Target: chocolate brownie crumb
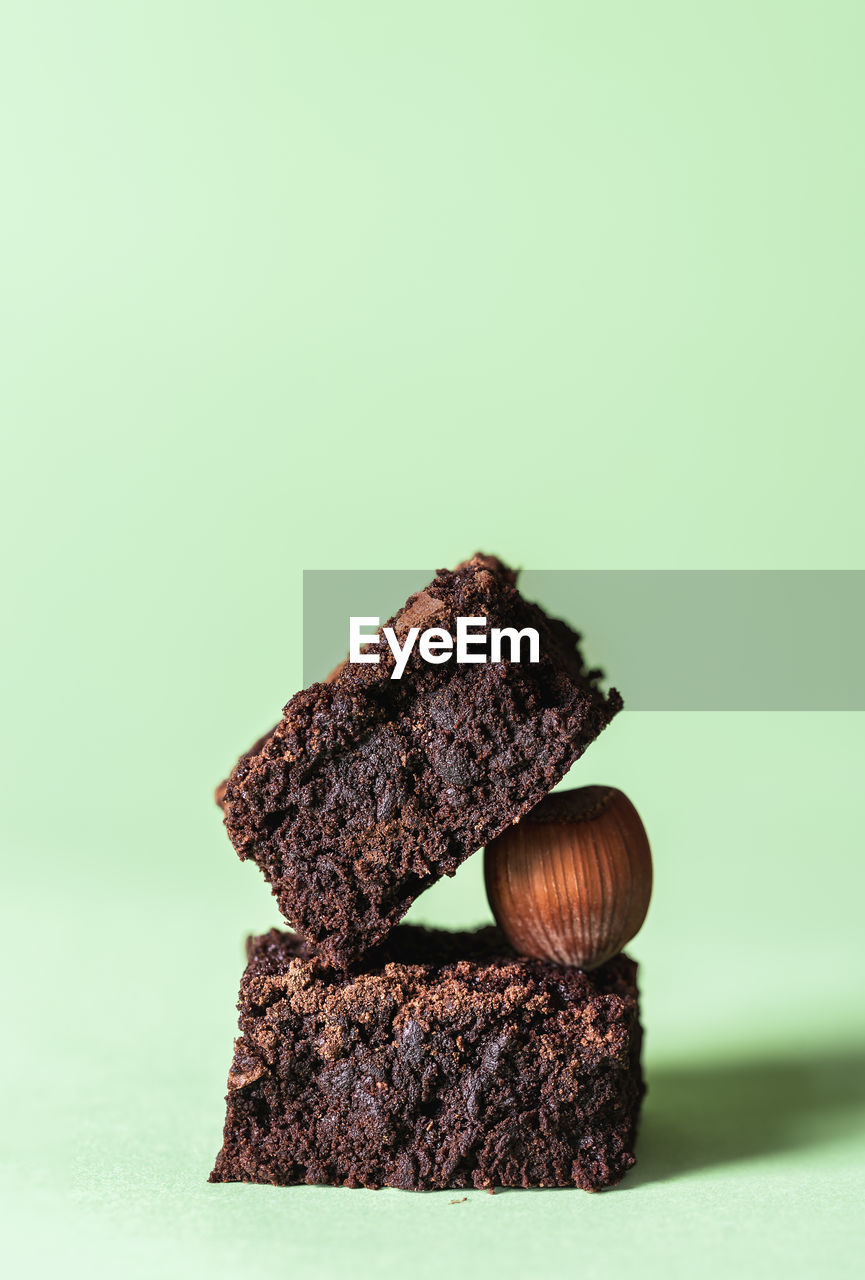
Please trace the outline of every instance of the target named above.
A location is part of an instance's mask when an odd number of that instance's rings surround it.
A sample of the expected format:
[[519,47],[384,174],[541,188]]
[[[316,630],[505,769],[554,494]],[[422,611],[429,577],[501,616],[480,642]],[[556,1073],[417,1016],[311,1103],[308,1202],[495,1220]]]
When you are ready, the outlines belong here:
[[515,574],[493,557],[478,555],[451,572],[442,569],[426,590],[416,593],[389,623],[400,637],[412,626],[437,625],[454,633],[458,617],[486,617],[488,627],[536,628],[540,638],[540,662],[425,663],[415,647],[400,680],[390,679],[395,658],[382,640],[378,665],[342,663],[327,679],[292,697],[276,727],[239,760],[220,795],[227,831],[240,858],[254,860],[269,881],[284,917],[334,964],[349,964],[387,935],[418,895],[443,875],[452,875],[463,860],[535,806],[557,783],[623,704],[615,689],[605,696],[580,655],[577,632],[523,599],[515,587]]
[[304,1183],[417,1189],[574,1186],[593,1191],[616,1183],[634,1163],[633,1146],[643,1087],[640,1063],[640,1034],[635,963],[622,954],[592,973],[516,956],[495,927],[462,934],[400,925],[384,945],[351,971],[333,969],[296,935],[275,931],[251,940],[240,993],[240,1029],[231,1070],[223,1146],[210,1179],[215,1182]]

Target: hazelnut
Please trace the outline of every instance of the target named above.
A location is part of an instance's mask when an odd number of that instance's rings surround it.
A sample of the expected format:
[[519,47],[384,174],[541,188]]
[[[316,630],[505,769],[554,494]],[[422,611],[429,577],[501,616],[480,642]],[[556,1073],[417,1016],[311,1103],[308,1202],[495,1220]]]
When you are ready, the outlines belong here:
[[512,946],[523,954],[590,971],[617,954],[639,930],[645,918],[651,894],[652,866],[648,837],[636,809],[622,792],[612,787],[592,786],[549,795],[524,817],[492,841],[485,849],[485,883],[493,914]]

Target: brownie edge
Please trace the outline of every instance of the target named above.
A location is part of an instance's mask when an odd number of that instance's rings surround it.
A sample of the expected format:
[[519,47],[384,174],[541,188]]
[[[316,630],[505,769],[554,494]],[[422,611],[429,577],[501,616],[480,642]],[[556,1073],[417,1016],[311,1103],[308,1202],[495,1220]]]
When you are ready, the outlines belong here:
[[616,1184],[634,1163],[633,1146],[644,1087],[640,1060],[641,1038],[635,963],[623,954],[591,973],[515,956],[495,926],[463,934],[402,925],[360,967],[348,972],[331,968],[296,935],[275,930],[251,940],[239,997],[240,1031],[229,1076],[224,1141],[209,1180],[423,1190],[475,1187],[577,1187],[593,1191]]
[[400,680],[392,680],[393,656],[382,642],[379,664],[342,664],[325,680],[293,696],[276,727],[239,760],[218,797],[229,836],[240,859],[255,861],[269,882],[285,920],[334,964],[349,965],[388,934],[419,894],[535,806],[552,789],[623,705],[617,691],[601,692],[598,672],[585,666],[574,630],[525,600],[516,589],[514,573],[492,557],[478,555],[451,572],[443,570],[389,622],[401,638],[412,628],[440,627],[454,634],[457,617],[486,617],[489,628],[537,629],[540,661],[429,665],[414,649]]

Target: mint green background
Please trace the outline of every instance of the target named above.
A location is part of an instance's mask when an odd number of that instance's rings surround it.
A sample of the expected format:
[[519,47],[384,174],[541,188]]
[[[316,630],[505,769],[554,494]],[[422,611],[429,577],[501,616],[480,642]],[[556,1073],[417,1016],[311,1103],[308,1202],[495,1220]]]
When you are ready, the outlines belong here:
[[[206,1186],[219,1138],[243,934],[277,921],[264,883],[230,851],[210,791],[229,763],[271,720],[299,683],[301,570],[452,563],[479,546],[539,568],[863,567],[863,8],[859,3],[388,3],[6,2],[0,23],[4,548],[4,872],[3,1237],[7,1264],[31,1275],[220,1276],[308,1275],[852,1276],[863,1249],[862,715],[624,714],[572,773],[571,782],[614,782],[632,794],[654,839],[656,899],[633,951],[642,964],[650,1087],[637,1171],[614,1193],[435,1194]],[[478,858],[416,904],[415,918],[458,924],[486,918]]]

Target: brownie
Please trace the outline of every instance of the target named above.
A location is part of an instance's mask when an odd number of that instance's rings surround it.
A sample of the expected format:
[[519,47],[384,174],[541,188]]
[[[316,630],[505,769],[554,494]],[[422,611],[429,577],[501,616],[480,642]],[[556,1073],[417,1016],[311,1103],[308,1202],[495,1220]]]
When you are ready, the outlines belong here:
[[229,1077],[224,1142],[209,1180],[281,1184],[305,1183],[421,1190],[472,1187],[578,1187],[592,1191],[617,1183],[632,1165],[635,1130],[644,1089],[640,1061],[641,1041],[635,963],[622,953],[592,973],[516,956],[495,926],[460,934],[403,925],[351,972],[330,967],[296,935],[275,930],[248,942],[249,961],[239,989],[240,1029]]
[[252,859],[263,871],[288,922],[334,964],[348,964],[387,935],[420,893],[443,875],[452,875],[464,859],[533,807],[557,783],[623,704],[615,689],[606,697],[598,688],[599,671],[586,669],[574,630],[523,599],[515,587],[515,574],[494,558],[478,555],[453,571],[440,570],[426,590],[416,593],[390,622],[402,642],[409,627],[441,627],[455,635],[457,617],[487,617],[488,627],[534,627],[540,635],[539,661],[427,664],[414,649],[401,679],[391,679],[395,659],[382,639],[379,664],[342,663],[328,678],[293,696],[272,733],[241,758],[226,782],[222,799],[226,828],[240,859]]

